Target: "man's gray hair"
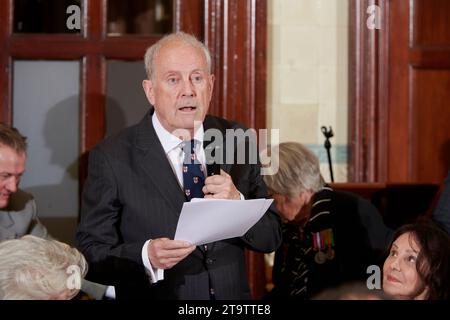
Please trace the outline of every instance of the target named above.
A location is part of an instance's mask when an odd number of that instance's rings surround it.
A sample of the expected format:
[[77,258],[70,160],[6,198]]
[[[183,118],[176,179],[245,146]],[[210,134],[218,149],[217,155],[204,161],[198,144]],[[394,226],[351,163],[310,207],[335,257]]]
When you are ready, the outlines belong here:
[[16,128],[12,127],[0,122],[0,145],[6,146],[12,149],[17,153],[25,153],[27,146],[26,137],[22,136],[20,132]]
[[[76,276],[79,281],[85,276],[88,266],[86,261],[82,254],[76,249],[56,240],[48,240],[29,235],[27,235],[19,239],[7,240],[0,243],[0,300],[40,300],[69,299],[78,293],[79,288],[74,288],[69,286],[70,277]],[[79,274],[68,272],[75,267]]]
[[286,142],[275,146],[272,152],[279,152],[279,169],[277,173],[273,175],[264,175],[264,181],[269,189],[278,194],[284,195],[292,198],[306,191],[318,192],[325,184],[320,172],[319,160],[312,152],[300,143],[292,142]]
[[169,34],[165,36],[157,42],[147,49],[144,57],[145,67],[148,79],[152,80],[154,75],[155,66],[154,65],[154,60],[163,46],[168,43],[175,40],[181,41],[192,46],[196,48],[202,49],[204,54],[207,65],[207,70],[210,75],[211,73],[211,55],[209,49],[200,41],[194,36],[180,31],[178,32]]

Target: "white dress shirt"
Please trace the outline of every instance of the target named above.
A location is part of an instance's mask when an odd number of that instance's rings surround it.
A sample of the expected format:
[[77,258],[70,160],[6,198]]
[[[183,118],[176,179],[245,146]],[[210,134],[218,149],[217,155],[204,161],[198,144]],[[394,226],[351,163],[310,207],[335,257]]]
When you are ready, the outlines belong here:
[[[183,189],[183,174],[182,169],[184,158],[184,154],[182,147],[183,140],[173,135],[162,126],[155,112],[152,117],[153,126],[160,141],[171,166],[177,178],[181,189]],[[151,284],[164,279],[164,270],[155,268],[151,264],[148,255],[148,246],[151,240],[147,240],[144,245],[141,252],[143,263],[146,269],[147,273],[150,276]],[[195,152],[197,156],[197,159],[203,167],[205,173],[206,170],[205,152],[203,147],[204,133],[203,125],[201,125],[194,134],[194,139],[200,142],[196,146]]]

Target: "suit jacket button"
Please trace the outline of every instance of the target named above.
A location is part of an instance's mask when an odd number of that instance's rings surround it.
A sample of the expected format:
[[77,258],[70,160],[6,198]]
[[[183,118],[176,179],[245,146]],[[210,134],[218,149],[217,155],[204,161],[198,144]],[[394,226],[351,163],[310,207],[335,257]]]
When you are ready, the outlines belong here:
[[209,265],[213,264],[213,260],[209,258],[207,260],[206,258],[206,263]]

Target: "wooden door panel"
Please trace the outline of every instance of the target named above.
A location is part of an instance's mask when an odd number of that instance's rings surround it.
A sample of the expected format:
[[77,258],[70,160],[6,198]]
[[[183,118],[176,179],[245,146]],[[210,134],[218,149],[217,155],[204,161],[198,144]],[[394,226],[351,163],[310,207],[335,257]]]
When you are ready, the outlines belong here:
[[[450,2],[445,0],[405,0],[375,1],[380,7],[382,15],[381,30],[366,30],[365,9],[373,2],[354,0],[351,4],[351,23],[354,27],[351,40],[352,81],[351,92],[350,134],[353,143],[351,153],[350,173],[354,181],[405,182],[441,183],[450,167],[450,137],[447,127],[450,122],[450,85],[449,81],[450,63]],[[373,119],[359,116],[365,114],[375,115]],[[372,130],[365,129],[374,126]]]
[[446,0],[414,0],[412,3],[413,16],[412,17],[412,33],[411,37],[412,41],[412,46],[435,46],[450,45],[450,32],[449,28],[450,14],[450,1]]
[[429,182],[442,183],[442,179],[447,173],[450,166],[450,115],[449,111],[450,107],[450,69],[442,69],[438,70],[426,69],[413,69],[411,72],[411,91],[413,92],[411,104],[412,121],[411,140],[414,141],[411,152],[413,180],[424,182]]

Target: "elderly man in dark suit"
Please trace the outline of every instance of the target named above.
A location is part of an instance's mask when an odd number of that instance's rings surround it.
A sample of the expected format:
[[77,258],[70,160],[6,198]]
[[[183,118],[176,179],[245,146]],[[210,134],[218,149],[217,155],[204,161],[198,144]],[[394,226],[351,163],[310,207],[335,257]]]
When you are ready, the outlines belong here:
[[[270,210],[242,237],[217,242],[198,247],[180,240],[173,240],[183,203],[191,199],[193,190],[187,188],[186,173],[188,169],[181,160],[186,156],[186,142],[193,140],[199,142],[188,154],[199,161],[199,171],[206,172],[205,150],[210,142],[205,135],[211,128],[225,136],[226,130],[243,129],[236,124],[207,114],[213,90],[214,77],[211,73],[211,59],[207,47],[192,36],[180,32],[165,37],[146,51],[145,63],[149,79],[143,81],[144,90],[149,102],[154,106],[141,122],[106,140],[91,151],[89,161],[89,175],[83,190],[82,217],[77,234],[78,245],[90,263],[89,277],[100,282],[107,281],[115,285],[118,298],[193,299],[251,299],[246,273],[244,249],[247,248],[261,252],[273,252],[281,242],[280,222],[276,213]],[[240,200],[266,197],[266,187],[261,177],[259,163],[252,164],[248,163],[233,163],[221,164],[221,173],[206,178],[198,172],[195,182],[205,183],[200,192],[211,198]],[[224,155],[237,150],[233,143],[233,150],[223,141],[213,141],[220,144]],[[251,141],[245,143],[246,151],[250,151]]]

